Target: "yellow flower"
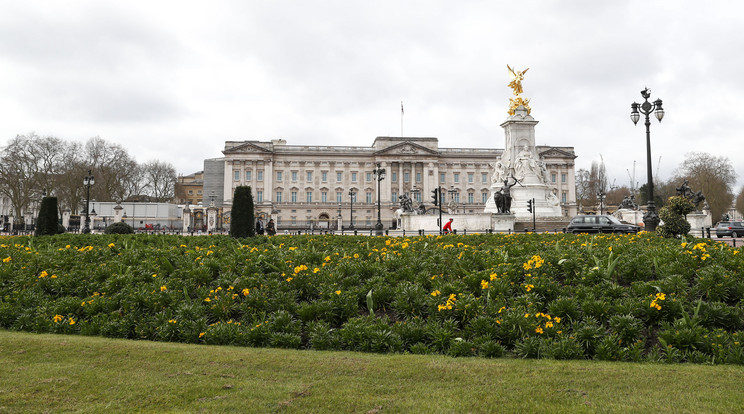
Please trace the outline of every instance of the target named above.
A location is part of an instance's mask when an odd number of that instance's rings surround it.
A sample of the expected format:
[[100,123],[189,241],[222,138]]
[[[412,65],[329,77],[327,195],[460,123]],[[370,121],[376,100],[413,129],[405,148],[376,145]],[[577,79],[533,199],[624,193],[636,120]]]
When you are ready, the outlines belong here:
[[65,318],[61,315],[57,314],[53,317],[53,321],[56,323],[62,322],[61,321]]
[[203,300],[206,302],[211,302],[211,299],[208,297]]
[[359,255],[355,253],[353,256],[353,258],[357,259],[358,257],[359,259]]
[[288,277],[286,280],[288,282],[290,282],[294,279],[292,277]]
[[168,323],[175,324],[177,323],[177,320],[172,319],[168,321]]
[[543,330],[539,325],[535,330],[535,332],[539,334],[543,334]]
[[73,325],[77,322],[72,318],[70,318],[69,323],[69,325]]
[[241,292],[243,295],[244,296],[248,296],[250,292],[248,288],[244,288]]
[[545,323],[545,325],[546,328],[552,328],[554,326],[553,323],[554,322],[549,322],[551,321]]
[[11,257],[9,256],[3,259],[3,263],[9,263],[11,261]]
[[200,338],[204,337],[205,336],[205,332],[200,332],[199,337]]
[[321,270],[320,269],[316,267],[315,269],[314,267],[313,273],[317,273]]
[[154,278],[157,277],[157,274],[152,274],[153,279]]
[[164,285],[160,287],[160,291],[162,292],[167,290],[167,287]]
[[431,295],[435,297],[439,295],[441,292],[438,290],[434,290],[436,291],[431,292]]
[[498,276],[497,273],[493,273],[490,275],[490,279],[491,281],[495,280]]
[[336,294],[339,295],[341,294],[341,290],[339,290],[335,291]]
[[42,271],[38,277],[39,278],[44,278],[49,274],[45,271]]
[[115,247],[115,244],[113,243],[111,243],[107,245],[109,246],[107,247],[111,248]]

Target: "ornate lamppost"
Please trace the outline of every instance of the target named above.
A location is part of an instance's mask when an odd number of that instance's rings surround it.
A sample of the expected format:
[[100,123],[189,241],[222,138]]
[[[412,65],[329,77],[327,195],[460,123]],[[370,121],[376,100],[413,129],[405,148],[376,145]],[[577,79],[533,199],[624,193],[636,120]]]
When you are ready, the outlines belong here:
[[84,177],[84,185],[86,188],[86,195],[85,218],[85,223],[83,233],[90,233],[90,222],[89,211],[90,191],[90,187],[95,183],[94,177],[92,174],[91,170],[88,170],[88,175]]
[[658,99],[652,103],[647,100],[650,98],[650,90],[647,88],[640,92],[645,101],[641,104],[634,102],[631,106],[632,110],[630,116],[635,125],[640,118],[640,114],[645,115],[646,136],[647,158],[647,178],[648,198],[647,211],[644,215],[645,230],[651,232],[655,231],[660,220],[655,207],[653,187],[653,180],[651,158],[650,133],[650,122],[649,115],[653,112],[660,123],[664,116],[664,111],[662,107],[662,100]]
[[597,193],[598,201],[599,199],[600,215],[604,214],[603,213],[603,204],[606,197],[606,194],[602,191],[601,191]]
[[354,229],[353,218],[353,205],[355,193],[353,191],[349,191],[348,195],[350,196],[350,223],[348,227],[349,230]]
[[373,172],[376,179],[378,183],[377,194],[377,222],[375,225],[376,235],[380,236],[383,235],[383,225],[381,221],[381,209],[380,202],[381,198],[380,189],[380,185],[381,181],[385,178],[386,170],[382,168],[380,163],[376,163],[376,168]]

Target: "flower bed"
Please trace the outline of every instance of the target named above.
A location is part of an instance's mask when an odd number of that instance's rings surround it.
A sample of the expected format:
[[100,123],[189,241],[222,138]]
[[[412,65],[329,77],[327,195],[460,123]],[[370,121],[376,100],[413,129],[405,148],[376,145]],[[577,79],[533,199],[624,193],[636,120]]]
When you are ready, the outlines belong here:
[[533,358],[679,361],[744,364],[743,328],[744,324],[744,260],[739,250],[707,239],[667,240],[650,234],[590,236],[525,234],[395,238],[354,236],[278,236],[237,240],[223,236],[63,235],[42,238],[0,237],[0,328],[195,343],[316,349],[341,349],[370,352],[442,353],[457,356],[515,356]]

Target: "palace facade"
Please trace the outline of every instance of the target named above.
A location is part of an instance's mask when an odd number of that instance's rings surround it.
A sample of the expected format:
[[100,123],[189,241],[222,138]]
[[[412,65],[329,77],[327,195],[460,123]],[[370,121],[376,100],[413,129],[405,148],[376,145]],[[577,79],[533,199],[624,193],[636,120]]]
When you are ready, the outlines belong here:
[[[385,177],[379,182],[380,214],[384,228],[395,228],[400,195],[408,195],[416,208],[421,203],[430,210],[433,206],[432,197],[434,189],[441,185],[444,205],[453,213],[482,213],[491,194],[493,164],[501,155],[504,149],[456,148],[439,148],[438,138],[404,137],[377,137],[370,147],[289,145],[283,140],[261,141],[227,141],[221,158],[204,160],[204,198],[210,197],[222,212],[220,218],[224,225],[229,225],[229,212],[235,187],[250,186],[253,191],[256,214],[265,219],[273,217],[279,230],[349,228],[350,223],[357,229],[372,229],[377,221],[378,182],[373,171],[379,167],[385,169]],[[565,216],[576,214],[574,155],[573,147],[535,146],[547,169],[548,180]]]

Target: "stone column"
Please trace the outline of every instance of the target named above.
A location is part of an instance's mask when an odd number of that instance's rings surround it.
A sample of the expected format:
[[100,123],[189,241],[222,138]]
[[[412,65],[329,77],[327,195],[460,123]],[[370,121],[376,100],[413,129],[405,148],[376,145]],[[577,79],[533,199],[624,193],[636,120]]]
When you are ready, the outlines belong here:
[[183,222],[182,231],[187,234],[191,225],[190,219],[191,221],[191,211],[188,205],[183,209],[182,214],[182,224]]
[[207,210],[207,230],[208,232],[212,232],[216,230],[217,218],[217,208],[213,206],[210,206]]
[[69,208],[65,208],[62,212],[62,223],[63,227],[67,230],[69,226],[70,217],[71,215],[71,211]]
[[114,214],[113,223],[123,222],[123,211],[124,211],[123,207],[119,204],[118,204],[112,209],[114,210]]

